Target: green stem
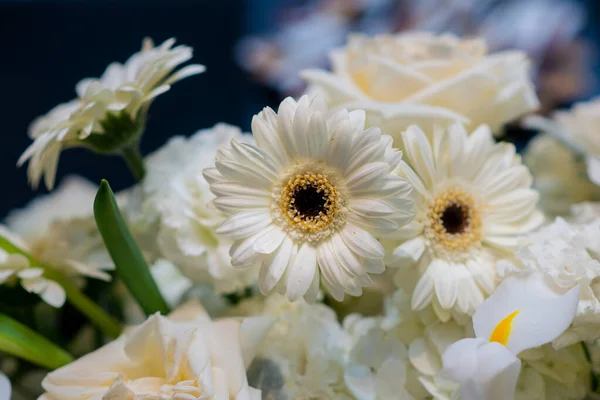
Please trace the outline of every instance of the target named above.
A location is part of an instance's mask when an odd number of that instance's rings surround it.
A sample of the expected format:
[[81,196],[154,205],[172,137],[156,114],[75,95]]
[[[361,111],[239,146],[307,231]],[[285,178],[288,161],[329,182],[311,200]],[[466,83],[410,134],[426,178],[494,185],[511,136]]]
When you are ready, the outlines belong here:
[[70,303],[90,319],[91,322],[100,329],[106,335],[114,338],[120,335],[121,331],[120,324],[100,307],[84,294],[60,272],[51,268],[45,267],[44,276],[56,282],[62,286]]
[[590,365],[590,370],[591,380],[590,384],[591,386],[592,392],[596,393],[599,387],[599,384],[598,379],[593,369],[593,364],[592,360],[591,353],[586,343],[582,341],[581,344],[586,358]]
[[122,155],[125,161],[133,175],[138,182],[144,178],[145,174],[145,168],[143,158],[139,149],[137,145],[126,147],[122,150]]

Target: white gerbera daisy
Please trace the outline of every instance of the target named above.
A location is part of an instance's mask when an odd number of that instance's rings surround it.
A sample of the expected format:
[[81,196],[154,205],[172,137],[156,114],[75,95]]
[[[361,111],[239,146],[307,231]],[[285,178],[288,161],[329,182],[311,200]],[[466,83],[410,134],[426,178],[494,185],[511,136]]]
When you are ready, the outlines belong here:
[[455,315],[472,314],[485,297],[496,288],[495,261],[499,255],[506,255],[517,243],[516,235],[523,234],[539,226],[543,221],[543,215],[536,210],[538,195],[531,187],[532,179],[528,169],[522,165],[513,145],[504,143],[494,144],[490,130],[482,125],[470,135],[458,124],[445,131],[437,130],[429,137],[417,127],[411,127],[402,135],[407,162],[402,161],[398,169],[399,175],[409,180],[415,188],[413,194],[417,207],[417,216],[412,223],[398,231],[396,237],[404,242],[388,254],[387,265],[417,262],[421,276],[412,296],[412,308],[419,310],[432,303],[437,315],[443,320],[449,319],[453,310]]
[[59,156],[62,149],[73,147],[87,147],[103,153],[120,153],[128,151],[137,152],[137,146],[145,124],[146,113],[153,99],[170,89],[171,84],[190,76],[203,72],[204,66],[195,64],[187,66],[173,73],[174,69],[192,57],[192,49],[187,46],[173,47],[176,39],[170,39],[155,48],[151,39],[145,38],[141,51],[132,55],[124,64],[114,62],[108,66],[102,77],[97,79],[87,78],[79,82],[76,87],[78,97],[70,102],[58,105],[47,114],[34,121],[29,129],[29,135],[34,141],[26,150],[18,161],[19,166],[29,160],[28,175],[31,184],[36,188],[43,175],[47,188],[53,188]]
[[412,201],[406,199],[412,187],[403,179],[391,173],[401,160],[401,153],[391,147],[392,139],[377,128],[364,130],[365,116],[363,111],[349,112],[345,110],[330,115],[322,98],[310,99],[306,95],[297,102],[289,97],[282,102],[277,113],[268,107],[253,118],[252,129],[258,146],[231,141],[231,145],[220,149],[216,158],[216,168],[205,169],[204,174],[215,196],[214,205],[230,217],[217,228],[217,233],[236,239],[230,251],[233,265],[244,266],[262,260],[258,286],[265,294],[275,288],[293,302],[303,296],[310,301],[316,300],[321,279],[334,298],[342,299],[345,292],[358,297],[371,282],[368,273],[380,273],[384,270],[382,245],[373,237],[393,232],[410,221],[414,215]]

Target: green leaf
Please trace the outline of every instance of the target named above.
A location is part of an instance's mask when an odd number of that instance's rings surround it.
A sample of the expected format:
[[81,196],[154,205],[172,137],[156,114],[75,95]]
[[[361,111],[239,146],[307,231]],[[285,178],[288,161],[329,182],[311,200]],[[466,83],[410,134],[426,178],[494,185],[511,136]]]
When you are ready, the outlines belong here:
[[150,315],[158,311],[164,314],[168,313],[169,309],[160,292],[151,274],[148,266],[141,252],[121,215],[113,193],[107,181],[103,180],[96,196],[94,204],[94,213],[97,225],[106,246],[116,267],[117,272],[120,278],[146,314]]
[[73,357],[67,352],[29,328],[5,315],[0,314],[0,350],[11,355],[22,358],[43,367],[50,369],[56,369],[73,361]]

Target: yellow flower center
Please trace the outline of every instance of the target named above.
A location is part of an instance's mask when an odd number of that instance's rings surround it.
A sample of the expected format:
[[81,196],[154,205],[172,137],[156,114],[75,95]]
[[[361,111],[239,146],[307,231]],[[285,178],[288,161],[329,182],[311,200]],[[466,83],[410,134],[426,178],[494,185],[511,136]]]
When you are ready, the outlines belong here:
[[329,171],[322,165],[309,165],[303,166],[296,166],[292,170],[275,190],[274,215],[291,234],[298,239],[308,241],[317,241],[327,237],[344,223],[346,211],[344,189],[339,183],[338,177],[333,171]]
[[481,244],[482,230],[482,224],[478,206],[474,198],[460,187],[450,187],[438,193],[428,205],[425,218],[425,235],[429,241],[434,252],[438,255],[457,255]]

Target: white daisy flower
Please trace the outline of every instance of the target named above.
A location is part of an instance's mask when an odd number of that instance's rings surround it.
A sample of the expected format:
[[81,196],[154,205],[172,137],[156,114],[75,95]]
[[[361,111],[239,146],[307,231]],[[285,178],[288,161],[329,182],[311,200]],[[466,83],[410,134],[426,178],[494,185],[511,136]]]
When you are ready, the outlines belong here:
[[[147,176],[141,184],[143,193],[140,200],[141,205],[133,205],[140,209],[134,217],[135,225],[146,225],[146,229],[156,232],[154,241],[148,244],[158,248],[159,255],[171,261],[179,267],[182,272],[196,283],[212,284],[218,293],[231,293],[253,285],[257,280],[258,264],[253,268],[237,269],[232,266],[229,251],[233,241],[216,234],[217,227],[227,216],[209,204],[215,198],[202,174],[203,169],[215,166],[215,155],[219,147],[233,139],[243,143],[253,143],[252,135],[243,135],[239,128],[225,124],[218,124],[211,128],[202,130],[188,138],[182,137],[174,137],[165,145],[147,158]],[[153,224],[156,220],[158,225]]]
[[405,180],[391,173],[401,160],[401,153],[391,147],[391,137],[384,135],[376,128],[364,130],[364,112],[343,110],[330,115],[321,97],[311,100],[306,95],[297,102],[289,97],[282,102],[277,113],[268,107],[253,119],[252,128],[257,145],[241,144],[234,140],[217,153],[216,168],[205,169],[204,174],[216,196],[213,205],[230,217],[217,228],[217,233],[235,240],[230,252],[233,265],[242,267],[260,261],[259,287],[265,294],[275,288],[293,302],[303,296],[310,301],[316,300],[321,280],[335,299],[342,299],[345,292],[358,297],[362,292],[361,288],[370,285],[369,273],[383,273],[383,246],[373,237],[393,232],[410,221],[414,215],[412,202],[406,198],[412,188]]
[[431,303],[439,319],[448,320],[454,310],[455,316],[471,314],[496,287],[495,261],[497,257],[507,255],[517,243],[517,235],[527,233],[540,225],[545,217],[535,209],[539,195],[531,188],[532,178],[527,168],[522,165],[513,145],[504,143],[494,144],[491,131],[483,125],[469,135],[463,127],[457,124],[445,131],[437,128],[430,138],[417,127],[410,127],[403,135],[403,144],[407,161],[399,163],[398,174],[411,182],[415,189],[412,194],[417,205],[417,216],[413,222],[398,231],[394,236],[403,243],[396,247],[392,244],[386,261],[388,265],[416,263],[421,275],[412,295],[412,307],[419,311]]
[[[64,273],[77,284],[81,285],[85,283],[84,278],[93,278],[108,281],[112,278],[108,272],[115,268],[105,248],[102,239],[97,230],[92,214],[93,201],[96,191],[96,186],[81,178],[70,177],[54,193],[35,199],[25,209],[12,211],[6,219],[7,226],[0,225],[0,267],[0,284],[11,284],[18,281],[26,291],[38,294],[46,302],[55,307],[61,307],[65,300],[65,292],[61,286],[44,275],[44,266],[50,266]],[[27,257],[21,254],[26,253]]]
[[111,63],[99,79],[85,78],[76,85],[77,98],[67,103],[58,105],[47,114],[34,121],[29,129],[29,135],[34,141],[22,155],[18,162],[19,166],[29,160],[28,175],[31,184],[36,188],[43,175],[47,188],[53,188],[60,152],[64,149],[71,147],[87,147],[101,153],[118,153],[128,151],[137,151],[137,146],[144,128],[147,110],[154,98],[170,89],[171,84],[190,76],[203,72],[205,68],[201,65],[189,65],[175,72],[176,67],[192,58],[192,49],[187,46],[173,47],[176,39],[170,39],[155,48],[151,39],[145,38],[141,51],[132,55],[124,64]]

